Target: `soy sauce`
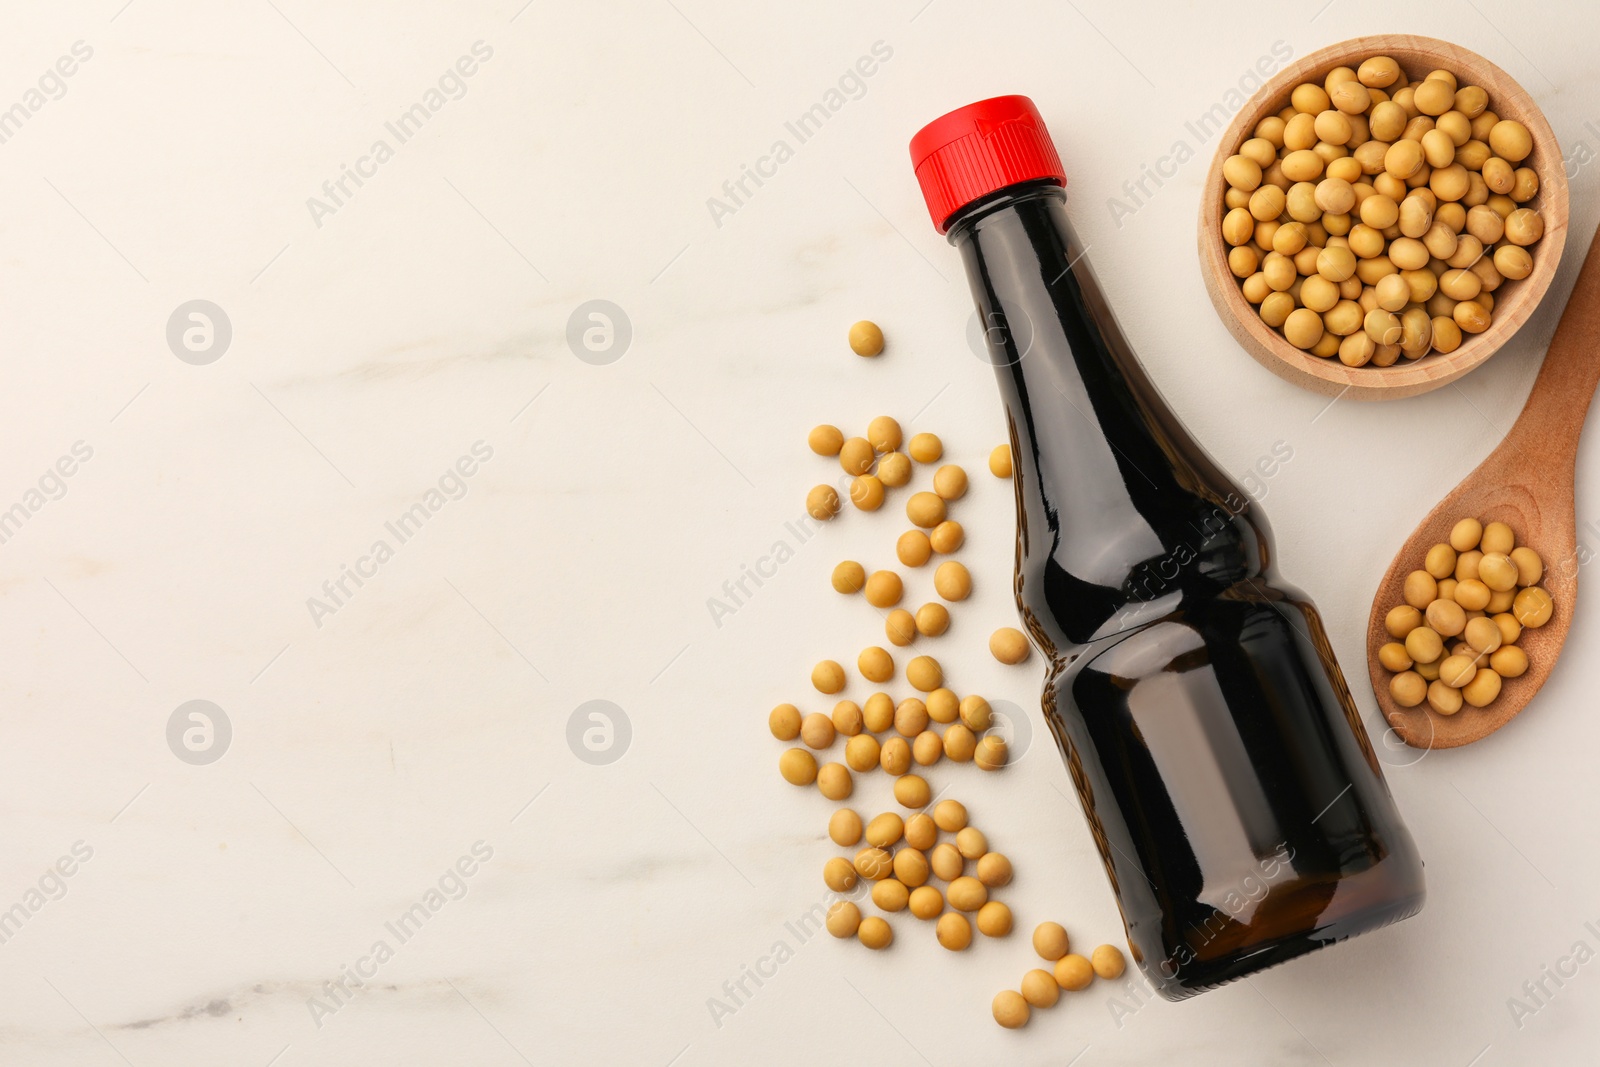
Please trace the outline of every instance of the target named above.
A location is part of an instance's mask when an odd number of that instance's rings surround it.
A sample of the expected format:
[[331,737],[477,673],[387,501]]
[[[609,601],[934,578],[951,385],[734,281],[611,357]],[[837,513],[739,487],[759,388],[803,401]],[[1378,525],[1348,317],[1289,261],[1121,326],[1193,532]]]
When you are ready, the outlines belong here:
[[1005,405],[1014,459],[1017,527],[1015,593],[1025,628],[1049,664],[1041,708],[1066,762],[1120,906],[1133,955],[1160,994],[1176,1000],[1416,913],[1425,896],[1421,861],[1393,801],[1313,603],[1274,572],[1272,539],[1264,514],[1181,427],[1143,371],[1110,310],[1065,212],[1064,177],[1042,122],[1026,97],[1003,97],[951,113],[919,133],[912,152],[934,220],[962,255]]

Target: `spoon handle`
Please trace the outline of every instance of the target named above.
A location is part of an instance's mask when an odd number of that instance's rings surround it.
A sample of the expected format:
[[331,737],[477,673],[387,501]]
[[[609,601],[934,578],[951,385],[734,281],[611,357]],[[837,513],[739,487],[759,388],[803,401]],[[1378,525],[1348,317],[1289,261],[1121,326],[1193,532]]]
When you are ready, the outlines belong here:
[[1584,262],[1525,405],[1505,444],[1547,464],[1554,457],[1572,465],[1591,398],[1600,380],[1600,240],[1592,240]]

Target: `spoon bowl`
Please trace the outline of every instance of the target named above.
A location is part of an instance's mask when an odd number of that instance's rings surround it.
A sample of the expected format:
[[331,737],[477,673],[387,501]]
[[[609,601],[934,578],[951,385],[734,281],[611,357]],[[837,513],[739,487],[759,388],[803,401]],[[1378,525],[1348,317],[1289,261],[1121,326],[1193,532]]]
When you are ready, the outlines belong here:
[[[1574,489],[1577,446],[1590,400],[1600,379],[1600,242],[1592,243],[1528,399],[1518,419],[1502,443],[1425,517],[1401,548],[1378,587],[1369,620],[1368,665],[1376,700],[1387,721],[1407,744],[1419,748],[1452,748],[1475,741],[1502,727],[1520,713],[1550,675],[1566,639],[1576,604],[1579,568],[1584,560],[1577,545]],[[1504,679],[1499,696],[1484,709],[1466,705],[1449,717],[1433,711],[1425,701],[1413,709],[1399,706],[1389,694],[1390,673],[1378,660],[1379,649],[1391,639],[1384,624],[1387,611],[1403,602],[1402,587],[1407,574],[1421,568],[1429,547],[1446,541],[1455,522],[1466,517],[1505,522],[1514,530],[1518,543],[1534,548],[1545,562],[1541,584],[1554,599],[1554,613],[1542,628],[1524,629],[1517,643],[1528,655],[1529,668],[1521,677]]]

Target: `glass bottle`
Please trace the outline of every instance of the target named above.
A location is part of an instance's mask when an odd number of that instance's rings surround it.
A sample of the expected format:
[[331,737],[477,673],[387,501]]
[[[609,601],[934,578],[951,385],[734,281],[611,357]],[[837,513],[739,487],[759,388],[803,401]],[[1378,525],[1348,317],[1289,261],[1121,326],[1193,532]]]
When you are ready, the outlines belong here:
[[1095,279],[1066,213],[1064,173],[1038,113],[1026,97],[1001,97],[965,107],[930,124],[912,142],[912,156],[934,221],[962,256],[1004,400],[1013,455],[1017,519],[1015,593],[1025,629],[1047,662],[1042,711],[1066,761],[1122,912],[1132,954],[1161,995],[1178,999],[1416,913],[1425,898],[1422,863],[1395,806],[1314,604],[1274,571],[1272,537],[1263,513],[1186,433],[1142,370]]

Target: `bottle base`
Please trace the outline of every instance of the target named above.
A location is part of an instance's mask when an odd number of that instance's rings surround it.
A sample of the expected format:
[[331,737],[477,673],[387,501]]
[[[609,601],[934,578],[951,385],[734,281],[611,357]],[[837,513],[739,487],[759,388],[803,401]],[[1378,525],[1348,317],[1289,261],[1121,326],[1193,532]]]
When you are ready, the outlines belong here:
[[1426,893],[1419,889],[1415,894],[1359,910],[1314,929],[1261,942],[1212,959],[1189,961],[1170,977],[1146,973],[1163,999],[1181,1001],[1236,980],[1359,935],[1377,930],[1415,915],[1422,909]]

